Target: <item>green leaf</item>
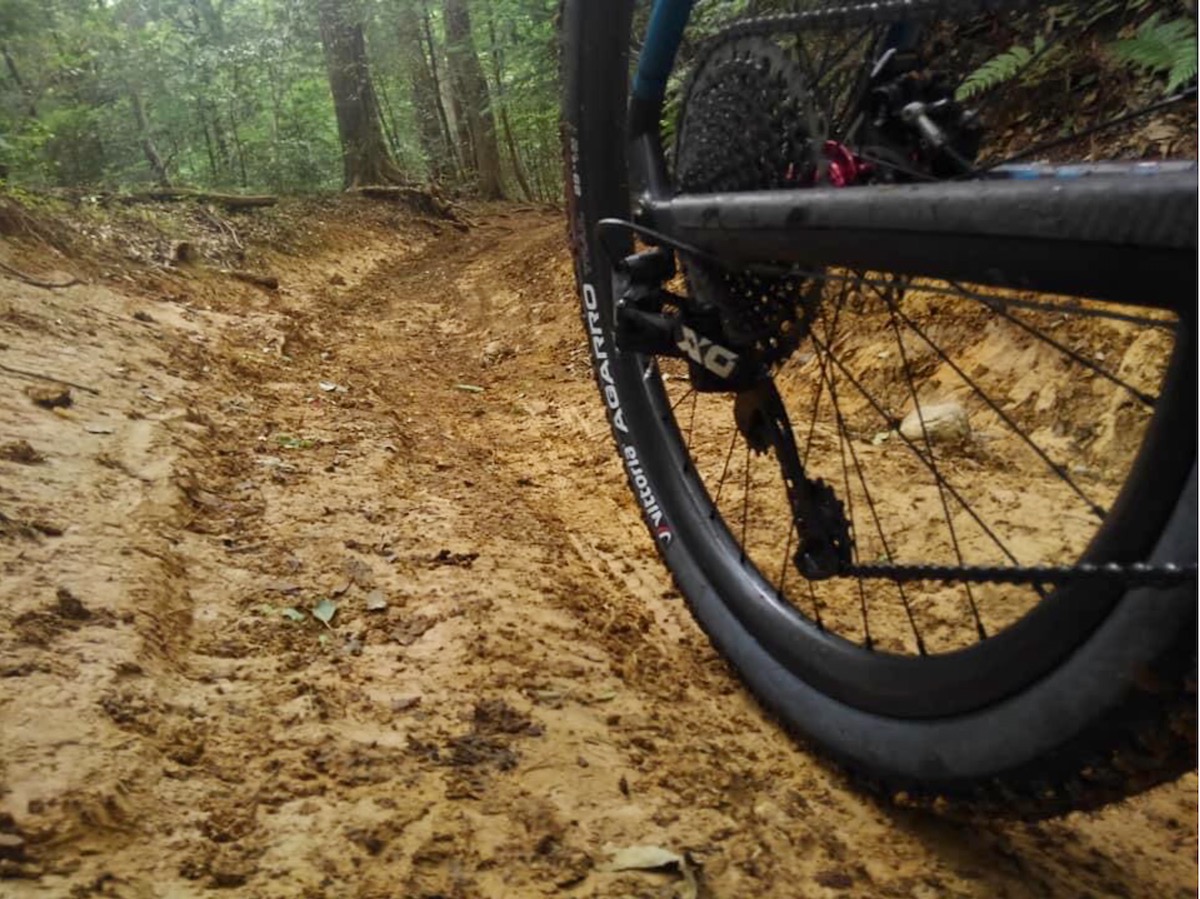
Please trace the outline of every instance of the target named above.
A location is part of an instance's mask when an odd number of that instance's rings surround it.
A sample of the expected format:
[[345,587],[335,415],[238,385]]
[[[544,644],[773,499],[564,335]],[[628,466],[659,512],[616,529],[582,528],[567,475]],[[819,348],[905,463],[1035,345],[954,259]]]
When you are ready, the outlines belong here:
[[326,598],[318,601],[311,611],[312,616],[322,623],[327,627],[331,627],[331,622],[338,608],[337,604],[331,600]]
[[1116,60],[1130,67],[1167,75],[1167,92],[1171,93],[1197,76],[1197,36],[1195,23],[1189,16],[1162,22],[1157,11],[1142,23],[1133,37],[1117,41],[1112,46],[1112,53]]
[[288,435],[278,435],[277,441],[281,447],[292,449],[306,449],[311,448],[314,444],[313,440],[306,438],[301,438]]
[[1013,79],[1025,68],[1044,45],[1036,42],[1033,50],[1023,46],[1015,46],[987,61],[964,79],[956,91],[955,98],[961,101],[984,92]]
[[291,621],[296,622],[303,622],[307,617],[300,611],[293,607],[286,607],[279,611],[281,615]]

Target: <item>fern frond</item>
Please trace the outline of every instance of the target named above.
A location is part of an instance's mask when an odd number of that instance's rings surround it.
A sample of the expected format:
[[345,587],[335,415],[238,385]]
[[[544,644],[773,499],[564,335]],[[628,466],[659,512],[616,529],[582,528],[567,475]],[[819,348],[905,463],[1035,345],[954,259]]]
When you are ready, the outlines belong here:
[[1155,73],[1166,73],[1168,77],[1167,91],[1171,92],[1196,76],[1197,68],[1197,36],[1195,22],[1189,17],[1161,21],[1159,13],[1155,13],[1143,22],[1133,37],[1117,41],[1111,49],[1117,60],[1127,65]]
[[970,74],[959,86],[955,94],[956,99],[962,101],[1013,79],[1030,63],[1036,51],[1026,47],[1017,45],[990,59]]
[[1167,94],[1173,93],[1178,89],[1197,78],[1197,58],[1194,49],[1192,53],[1178,60],[1171,68],[1168,75],[1168,83],[1166,89]]

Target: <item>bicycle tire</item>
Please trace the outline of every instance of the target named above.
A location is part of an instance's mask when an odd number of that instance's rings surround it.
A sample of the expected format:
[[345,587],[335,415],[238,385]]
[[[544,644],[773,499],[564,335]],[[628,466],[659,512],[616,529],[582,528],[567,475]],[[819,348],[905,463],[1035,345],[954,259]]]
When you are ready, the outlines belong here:
[[[751,576],[713,567],[730,535],[703,512],[696,484],[686,476],[686,462],[672,456],[670,427],[664,423],[662,388],[646,377],[645,360],[616,347],[610,260],[592,237],[596,221],[629,215],[628,174],[619,142],[625,131],[628,39],[634,4],[566,0],[563,19],[564,133],[570,237],[595,374],[631,488],[662,556],[698,623],[761,703],[791,731],[873,791],[940,807],[1037,817],[1103,804],[1173,778],[1195,766],[1194,645],[1196,610],[1194,585],[1118,592],[1078,645],[1020,688],[968,710],[897,715],[835,696],[812,670],[833,662],[816,658],[803,676],[782,661],[768,634],[738,615],[730,594],[757,590]],[[1195,386],[1195,321],[1185,316],[1176,344],[1172,392],[1155,415],[1175,418],[1168,429],[1187,444],[1168,467],[1174,475],[1148,482],[1139,506],[1154,523],[1147,530],[1146,559],[1194,563],[1196,557]]]

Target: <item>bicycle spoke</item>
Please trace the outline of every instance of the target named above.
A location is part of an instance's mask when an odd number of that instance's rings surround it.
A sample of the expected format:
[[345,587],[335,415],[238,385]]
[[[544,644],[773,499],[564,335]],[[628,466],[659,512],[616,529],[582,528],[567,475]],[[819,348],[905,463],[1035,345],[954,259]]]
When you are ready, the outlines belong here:
[[743,499],[740,547],[740,561],[744,563],[746,559],[747,533],[749,506],[749,497],[751,480],[750,475],[751,449],[747,440],[744,464]]
[[685,437],[685,446],[690,450],[696,415],[696,411],[699,394],[693,390],[692,397],[691,409],[689,417],[689,422]]
[[[895,308],[898,300],[890,293],[882,297],[889,310],[889,319],[898,346],[906,381],[934,476],[940,502],[948,529],[954,554],[959,566],[964,566],[964,559],[944,487],[944,481],[938,469],[932,440],[925,422],[924,413],[913,377],[906,349],[896,321]],[[987,634],[980,618],[973,590],[970,584],[964,584],[968,604],[980,639],[986,639]],[[896,283],[901,285],[899,289],[902,297],[904,289],[902,279],[897,278]]]
[[671,404],[670,409],[670,413],[674,413],[677,407],[684,401],[690,397],[694,397],[696,394],[694,388],[689,387],[686,391]]
[[[989,539],[1012,564],[1017,565],[1021,564],[1017,557],[982,519],[971,505],[954,486],[946,482],[945,487],[950,494],[976,523]],[[894,420],[871,393],[865,389],[841,361],[829,354],[829,358],[858,392],[891,428]],[[930,467],[929,462],[912,441],[897,432],[900,439],[926,467]],[[809,336],[818,347],[824,348],[822,341],[815,335]]]
[[729,449],[726,455],[724,464],[719,482],[718,482],[716,495],[713,500],[713,506],[709,516],[714,519],[717,514],[719,501],[728,472],[729,466],[739,433],[735,427],[731,437]]
[[1078,497],[1086,504],[1093,515],[1102,520],[1107,513],[1105,509],[1085,493],[1067,473],[1065,466],[1053,461],[1043,449],[958,365],[936,344],[927,335],[921,328],[893,304],[889,304],[890,311],[924,341],[989,407],[1046,465],[1053,473],[1063,480]]
[[[839,447],[842,461],[848,516],[853,524],[852,499],[845,456],[847,444],[866,501],[869,513],[884,553],[889,559],[894,557],[877,509],[851,441],[843,439],[843,435],[848,433],[837,395],[835,377],[831,366],[827,367],[818,354],[821,377],[826,383],[839,432]],[[911,605],[903,584],[895,583],[897,590],[920,655],[926,655],[925,644],[912,612]],[[871,643],[864,586],[860,577],[858,582],[865,641]],[[832,352],[831,330],[822,310],[821,317],[826,327],[826,338],[827,342],[826,361],[833,363],[838,363]],[[817,338],[812,334],[812,339],[817,343]],[[857,548],[855,548],[855,559],[857,562]],[[835,315],[840,314],[840,306]]]
[[993,303],[986,296],[973,293],[962,288],[954,280],[947,283],[959,290],[959,295],[978,301],[1023,330],[1067,356],[1077,363],[1090,370],[1116,385],[1122,387],[1141,402],[1148,406],[1153,406],[1157,398],[1153,397],[1134,387],[1116,375],[1028,324],[1005,310],[1001,303]]
[[[920,284],[921,292],[959,298],[971,299],[999,315],[1033,336],[1067,356],[1080,365],[1127,391],[1146,406],[1153,406],[1159,398],[1137,388],[1094,361],[1085,357],[1008,312],[1006,307],[1028,305],[1054,312],[1060,310],[1063,315],[1074,314],[1074,310],[1068,307],[1034,306],[1023,301],[998,298],[969,290],[956,282],[948,281],[952,288],[942,288],[932,285]],[[858,275],[853,276],[834,274],[821,270],[805,269],[793,266],[786,270],[790,277],[818,279],[823,281],[862,284],[876,289],[890,285],[888,280]],[[1096,310],[1092,316],[1161,327],[1172,333],[1175,329],[1158,320],[1137,318],[1115,314],[1107,315]]]

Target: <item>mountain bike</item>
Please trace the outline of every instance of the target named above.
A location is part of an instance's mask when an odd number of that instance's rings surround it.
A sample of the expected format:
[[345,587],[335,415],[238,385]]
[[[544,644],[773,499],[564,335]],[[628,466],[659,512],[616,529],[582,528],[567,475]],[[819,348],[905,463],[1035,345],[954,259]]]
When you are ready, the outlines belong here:
[[763,706],[796,736],[871,791],[914,806],[1036,817],[1098,806],[1178,776],[1195,765],[1196,555],[1196,237],[1195,88],[1138,76],[1114,63],[1147,4],[1110,2],[1049,6],[970,0],[895,0],[783,10],[764,2],[566,0],[563,13],[564,136],[570,241],[595,376],[627,478],[657,547],[696,620]]

